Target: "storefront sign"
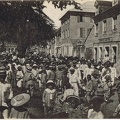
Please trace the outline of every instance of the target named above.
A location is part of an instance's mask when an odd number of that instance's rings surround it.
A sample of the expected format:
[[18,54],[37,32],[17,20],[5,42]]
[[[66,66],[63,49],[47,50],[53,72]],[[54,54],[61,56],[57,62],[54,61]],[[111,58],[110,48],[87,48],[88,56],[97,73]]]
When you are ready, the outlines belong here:
[[111,37],[109,38],[105,38],[99,39],[99,42],[109,42],[113,41],[113,38]]

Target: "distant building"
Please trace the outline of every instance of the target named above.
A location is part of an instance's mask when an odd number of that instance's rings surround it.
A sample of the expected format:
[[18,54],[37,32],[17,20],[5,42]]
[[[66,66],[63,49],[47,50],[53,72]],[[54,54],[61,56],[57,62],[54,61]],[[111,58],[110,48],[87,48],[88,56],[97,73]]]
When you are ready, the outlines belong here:
[[57,48],[59,52],[59,54],[61,50],[61,54],[67,56],[73,56],[84,57],[85,48],[84,43],[88,36],[91,31],[92,28],[94,24],[93,22],[93,18],[95,14],[95,9],[93,5],[95,4],[92,2],[87,2],[81,6],[82,10],[74,9],[68,11],[60,18],[61,22],[61,36],[59,48]]
[[[16,43],[10,42],[5,41],[4,44],[4,51],[6,51],[10,53],[16,50],[17,48],[17,44]],[[3,43],[1,41],[0,44],[0,48],[1,48]]]
[[61,27],[56,31],[55,42],[55,55],[60,56],[58,55],[62,54],[62,49],[61,45],[62,45],[61,32]]
[[[110,60],[114,62],[120,57],[120,4],[120,0],[107,1],[97,0],[96,0],[95,5],[95,6],[98,10],[98,14],[94,17],[94,24],[95,22],[94,31],[94,38],[95,40],[93,41],[94,53],[94,59],[97,61],[101,60],[105,60],[108,56]],[[102,8],[102,12],[101,10]]]

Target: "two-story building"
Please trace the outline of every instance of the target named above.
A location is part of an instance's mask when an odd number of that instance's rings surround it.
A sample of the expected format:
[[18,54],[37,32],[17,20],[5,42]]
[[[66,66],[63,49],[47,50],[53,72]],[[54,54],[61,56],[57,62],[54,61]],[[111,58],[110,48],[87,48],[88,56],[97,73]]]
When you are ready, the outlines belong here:
[[97,61],[101,60],[100,59],[104,60],[106,56],[109,57],[110,60],[116,62],[116,61],[120,56],[120,3],[119,5],[120,1],[118,0],[108,1],[96,0],[95,5],[95,6],[98,10],[94,18],[95,28],[95,32],[96,42],[95,40],[93,44],[94,48],[94,59]]
[[62,55],[73,56],[84,57],[85,48],[84,46],[84,42],[88,36],[89,32],[90,32],[94,24],[93,22],[93,18],[95,14],[94,2],[88,2],[84,3],[81,7],[82,9],[80,10],[76,9],[72,9],[68,11],[60,18],[61,22],[61,51]]

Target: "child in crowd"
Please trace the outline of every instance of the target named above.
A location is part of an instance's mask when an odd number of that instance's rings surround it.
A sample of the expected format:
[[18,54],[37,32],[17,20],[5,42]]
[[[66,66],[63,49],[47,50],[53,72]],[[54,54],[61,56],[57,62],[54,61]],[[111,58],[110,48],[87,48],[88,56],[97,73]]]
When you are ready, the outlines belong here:
[[44,114],[47,115],[53,113],[54,105],[55,105],[56,95],[56,89],[53,87],[55,87],[55,83],[51,80],[48,80],[47,85],[46,83],[46,88],[43,93],[43,98],[42,98],[44,109]]
[[109,98],[111,93],[112,82],[111,84],[111,76],[110,75],[106,75],[105,77],[105,81],[103,86],[104,90],[104,95],[106,102]]
[[72,88],[70,83],[69,82],[66,86],[66,91],[65,89],[63,97],[62,102],[64,102],[69,95],[74,95],[74,91],[73,88]]
[[86,90],[86,97],[88,104],[89,102],[89,101],[91,97],[91,93],[93,88],[93,84],[91,79],[91,75],[87,75],[87,79]]

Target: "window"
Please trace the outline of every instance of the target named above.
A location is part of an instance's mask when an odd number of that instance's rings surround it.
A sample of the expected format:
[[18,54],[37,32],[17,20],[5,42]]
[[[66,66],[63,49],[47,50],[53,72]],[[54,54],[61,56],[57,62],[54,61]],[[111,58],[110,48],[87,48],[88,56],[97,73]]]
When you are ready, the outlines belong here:
[[65,32],[65,38],[67,38],[68,37],[67,30]]
[[68,38],[69,36],[70,38],[70,33],[69,32],[70,32],[68,28]]
[[95,26],[95,36],[98,36],[98,23],[96,23]]
[[80,28],[80,37],[83,38],[85,37],[85,28]]
[[107,26],[106,21],[105,19],[103,22],[103,33],[106,33]]
[[63,33],[63,40],[65,37],[65,30]]
[[89,35],[92,29],[90,28],[88,28],[87,31],[87,35]]
[[77,16],[77,21],[80,22],[84,22],[84,18],[81,14],[80,16]]
[[115,30],[117,29],[117,16],[113,18],[112,19],[112,29]]

